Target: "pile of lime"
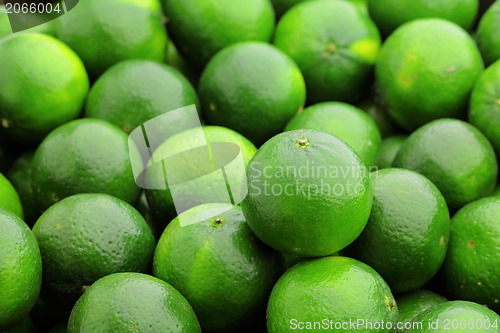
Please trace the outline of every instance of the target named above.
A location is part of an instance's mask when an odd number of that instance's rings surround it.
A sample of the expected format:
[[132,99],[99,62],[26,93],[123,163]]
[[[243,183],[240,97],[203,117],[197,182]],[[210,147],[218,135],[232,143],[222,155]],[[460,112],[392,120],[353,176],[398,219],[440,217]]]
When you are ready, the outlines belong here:
[[[56,2],[64,10],[58,15],[22,13],[22,8],[47,10],[49,5],[22,5],[23,0],[0,5],[0,333],[98,333],[103,332],[168,333],[287,333],[291,332],[434,333],[456,332],[500,333],[500,0],[88,0]],[[35,16],[42,23],[18,32],[15,21],[33,22]]]

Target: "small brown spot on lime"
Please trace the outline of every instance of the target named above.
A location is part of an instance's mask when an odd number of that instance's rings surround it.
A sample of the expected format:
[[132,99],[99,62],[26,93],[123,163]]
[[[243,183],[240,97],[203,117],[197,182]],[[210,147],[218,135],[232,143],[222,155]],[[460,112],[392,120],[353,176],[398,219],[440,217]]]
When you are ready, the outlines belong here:
[[475,242],[474,241],[470,241],[468,244],[469,249],[470,248],[474,248],[475,246]]
[[55,202],[59,201],[59,200],[58,196],[54,193],[52,195],[52,200]]
[[451,73],[456,71],[456,67],[455,66],[451,66],[453,67],[448,67],[450,68],[446,69],[446,72]]
[[1,124],[3,128],[9,128],[10,124],[10,121],[6,119],[2,119]]
[[216,109],[215,105],[213,104],[215,103],[210,103],[209,107],[211,111],[215,111]]
[[302,106],[298,109],[297,114],[301,114],[303,112],[304,108]]
[[443,245],[444,245],[444,235],[442,235],[440,239],[440,244]]

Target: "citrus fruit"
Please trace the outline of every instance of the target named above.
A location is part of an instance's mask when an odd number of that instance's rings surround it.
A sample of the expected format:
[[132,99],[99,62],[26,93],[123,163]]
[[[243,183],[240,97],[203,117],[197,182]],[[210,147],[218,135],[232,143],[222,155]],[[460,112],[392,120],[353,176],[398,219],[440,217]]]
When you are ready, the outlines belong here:
[[133,59],[146,59],[160,62],[164,59],[167,39],[163,24],[161,6],[158,0],[88,0],[79,2],[77,6],[67,13],[56,20],[56,36],[71,47],[82,59],[89,74],[92,78],[96,78],[108,68],[122,60]]
[[381,144],[381,136],[376,124],[368,114],[357,108],[351,105],[339,102],[324,102],[309,107],[293,117],[285,128],[286,131],[304,129],[312,129],[326,132],[338,137],[351,147],[361,158],[367,166],[372,166],[376,164],[377,155]]
[[400,149],[393,163],[394,167],[409,169],[422,174],[432,181],[444,196],[451,211],[455,211],[470,202],[485,196],[491,193],[496,184],[498,168],[494,151],[491,145],[483,134],[473,126],[460,120],[448,119],[439,119],[421,127],[410,135]]
[[396,298],[399,313],[400,321],[404,323],[411,322],[413,318],[431,308],[447,301],[448,300],[444,297],[428,290],[419,289],[409,293]]
[[487,66],[500,59],[500,2],[496,1],[491,6],[481,18],[477,31],[477,39],[480,51]]
[[11,212],[5,209],[0,207],[0,246],[0,331],[6,330],[13,326],[29,313],[38,298],[42,280],[42,263],[39,248],[36,240],[32,232],[29,228],[21,219]]
[[90,91],[86,105],[86,116],[105,120],[121,128],[128,133],[148,120],[172,110],[198,103],[198,99],[194,89],[184,76],[172,67],[146,60],[128,60],[116,64],[104,73],[96,82]]
[[306,1],[295,6],[283,15],[277,26],[274,39],[274,44],[294,60],[303,72],[307,88],[308,103],[314,103],[335,100],[347,102],[353,102],[360,98],[369,81],[372,69],[379,51],[381,41],[377,28],[368,16],[359,11],[352,3],[345,1],[336,1],[325,0],[321,1]]
[[95,119],[79,119],[66,124],[58,128],[49,134],[40,145],[36,151],[33,163],[32,187],[38,206],[43,210],[60,200],[68,196],[79,193],[104,193],[112,195],[131,203],[135,203],[139,195],[140,189],[136,186],[132,172],[127,139],[127,135],[117,127],[101,120]]
[[365,166],[357,154],[341,140],[327,133],[313,130],[296,130],[279,134],[268,141],[259,149],[249,164],[247,173],[248,195],[242,203],[243,211],[249,226],[259,239],[271,247],[288,254],[311,257],[328,255],[343,249],[358,237],[368,221],[372,203],[372,185]]
[[426,311],[414,318],[414,322],[423,323],[420,327],[415,326],[405,331],[405,333],[433,333],[456,332],[479,333],[497,333],[500,323],[500,317],[496,313],[481,305],[475,303],[463,301],[452,301],[440,304]]
[[386,105],[389,113],[399,125],[408,130],[413,130],[426,123],[439,118],[460,117],[465,112],[469,96],[477,78],[483,69],[483,65],[480,54],[472,38],[461,28],[455,24],[442,19],[418,19],[405,24],[398,29],[387,39],[382,48],[376,64],[376,78],[382,99]]
[[20,322],[11,328],[6,331],[1,331],[4,333],[35,333],[37,332],[36,328],[31,320],[29,316],[25,316]]
[[89,88],[89,81],[82,62],[74,52],[64,44],[53,37],[42,34],[23,33],[11,35],[0,40],[0,104],[0,113],[1,125],[6,133],[17,141],[28,142],[38,142],[54,128],[77,117],[80,113]]
[[357,107],[361,109],[367,113],[375,122],[379,130],[382,137],[383,138],[393,135],[399,132],[399,128],[394,122],[386,110],[374,99],[366,99],[358,104]]
[[183,74],[193,85],[196,85],[198,81],[201,74],[200,69],[192,66],[187,62],[179,52],[172,41],[169,40],[167,43],[166,55],[164,61],[164,63],[168,65],[173,67]]
[[268,42],[273,32],[274,26],[274,13],[270,0],[248,0],[244,1],[224,0],[165,0],[165,11],[168,21],[168,31],[178,50],[191,63],[199,67],[204,67],[214,55],[227,46],[241,42],[250,41],[257,41]]
[[[176,218],[168,225],[158,243],[153,262],[153,274],[176,288],[191,304],[199,319],[201,327],[206,331],[217,332],[238,332],[255,325],[260,316],[264,318],[265,307],[272,288],[282,272],[281,254],[272,250],[260,242],[248,227],[240,207],[223,204],[205,204],[184,212],[180,218]],[[198,214],[221,207],[225,212],[200,221]]]
[[137,273],[115,273],[100,279],[89,288],[80,298],[71,312],[67,333],[75,333],[95,331],[110,332],[161,332],[184,333],[202,333],[196,316],[191,307],[184,297],[170,285],[159,279],[148,275]]
[[11,182],[2,174],[0,172],[0,206],[12,212],[22,219],[24,218],[23,212],[23,208],[19,196]]
[[377,166],[379,169],[390,168],[399,150],[403,144],[406,140],[407,136],[403,135],[396,135],[398,136],[393,136],[385,138],[382,142],[380,148],[377,160]]
[[57,295],[72,300],[80,296],[83,290],[101,277],[115,272],[132,271],[142,272],[148,270],[153,254],[155,243],[151,231],[138,211],[126,202],[105,194],[92,193],[75,195],[62,200],[45,211],[35,224],[33,228],[33,232],[39,244],[43,262],[43,278],[44,286]]
[[479,0],[444,0],[439,1],[431,0],[367,0],[368,9],[370,16],[375,22],[384,36],[388,36],[397,28],[405,23],[416,19],[425,18],[441,18],[453,22],[467,30],[471,28],[475,21],[479,6]]
[[7,176],[13,186],[17,192],[23,209],[24,221],[31,226],[34,224],[39,215],[39,214],[35,199],[33,195],[32,182],[32,164],[34,153],[32,152],[27,152],[22,155],[16,160],[8,171]]
[[483,132],[490,141],[494,147],[498,156],[500,156],[500,61],[497,61],[482,73],[476,83],[471,95],[469,113],[469,121]]
[[282,131],[288,121],[303,107],[305,100],[305,85],[301,72],[295,63],[286,55],[272,45],[258,42],[247,42],[230,46],[219,53],[209,62],[202,75],[199,85],[199,93],[202,104],[202,108],[207,121],[212,124],[228,127],[242,134],[258,146],[274,135]]
[[[199,128],[191,129],[172,136],[159,146],[152,156],[152,160],[156,161],[175,156],[185,156],[180,162],[175,161],[172,168],[178,168],[179,178],[187,180],[184,184],[176,184],[175,197],[175,202],[168,182],[164,180],[163,168],[150,167],[146,172],[149,182],[153,183],[157,181],[166,185],[166,189],[146,189],[146,195],[149,206],[156,221],[164,226],[179,213],[189,208],[206,203],[229,203],[228,190],[232,193],[233,199],[240,194],[236,189],[242,186],[242,177],[245,173],[243,167],[247,165],[257,150],[251,142],[240,134],[228,128],[217,126],[202,126],[202,133]],[[231,149],[236,149],[243,161],[243,165],[233,164],[223,165],[226,181],[221,178],[220,170],[219,161],[214,161],[214,157],[220,156],[216,151],[215,147],[217,143],[231,144]],[[201,153],[197,153],[196,147],[210,144],[210,150],[205,150]],[[228,189],[226,185],[233,185],[238,187]],[[226,161],[226,156],[222,150],[222,159]]]
[[495,311],[500,311],[500,258],[497,253],[500,246],[500,226],[498,222],[500,215],[500,198],[496,196],[481,199],[467,205],[457,212],[452,219],[450,240],[448,252],[442,271],[443,285],[451,297],[461,299],[473,301],[486,305]]
[[426,283],[437,273],[445,258],[450,232],[450,216],[445,200],[434,184],[423,176],[412,171],[400,169],[385,169],[371,173],[373,188],[373,205],[370,217],[366,227],[358,238],[348,248],[344,250],[344,254],[360,260],[376,270],[384,279],[395,293],[409,292],[421,287]]
[[[299,263],[287,271],[278,281],[272,290],[267,309],[267,324],[269,333],[283,333],[295,330],[317,332],[325,331],[346,332],[394,332],[398,318],[398,310],[389,286],[384,281],[372,268],[354,259],[343,257],[326,257]],[[384,322],[384,328],[349,328],[349,322],[362,320],[375,326]],[[320,322],[319,328],[315,322]]]
[[499,196],[500,194],[500,184],[497,184],[497,185],[492,194],[492,196]]

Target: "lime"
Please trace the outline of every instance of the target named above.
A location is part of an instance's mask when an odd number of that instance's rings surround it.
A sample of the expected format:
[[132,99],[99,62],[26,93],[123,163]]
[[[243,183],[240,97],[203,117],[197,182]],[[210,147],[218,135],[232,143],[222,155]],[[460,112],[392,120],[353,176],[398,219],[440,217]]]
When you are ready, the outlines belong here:
[[460,117],[466,109],[470,93],[479,75],[483,69],[483,65],[480,54],[472,38],[461,28],[455,24],[441,19],[420,19],[405,24],[398,29],[387,39],[382,48],[376,66],[376,77],[382,99],[387,106],[387,110],[398,124],[408,130],[413,130],[426,123],[438,118],[455,117]]
[[405,331],[405,333],[438,333],[453,332],[482,333],[499,333],[500,317],[496,313],[481,305],[475,303],[462,301],[452,301],[440,304],[426,311],[414,318],[414,323],[423,323],[419,327],[415,326]]
[[452,220],[450,242],[447,256],[442,271],[443,284],[449,295],[455,298],[473,301],[486,305],[495,311],[500,311],[500,258],[497,253],[500,246],[500,226],[498,222],[500,215],[500,197],[496,196],[478,200],[465,206],[455,214]]
[[198,99],[194,89],[185,77],[172,67],[146,60],[127,60],[119,63],[107,70],[96,82],[90,91],[86,106],[86,116],[105,120],[121,128],[128,133],[148,120],[172,110],[198,103]]
[[409,292],[421,287],[426,283],[437,273],[445,258],[450,232],[450,216],[445,200],[434,184],[423,176],[412,171],[400,169],[386,169],[371,173],[373,186],[373,205],[370,218],[361,235],[343,252],[369,265],[381,275],[395,293]]
[[291,119],[285,129],[286,131],[304,129],[312,129],[326,132],[339,138],[351,147],[361,158],[367,166],[371,166],[375,165],[381,142],[381,136],[376,124],[368,114],[357,108],[351,105],[339,102],[324,102],[308,107]]
[[173,42],[169,40],[167,43],[166,54],[164,62],[168,65],[173,67],[183,74],[193,85],[196,85],[198,81],[201,74],[199,69],[192,66],[184,59],[175,46]]
[[129,158],[127,135],[117,127],[101,120],[95,119],[79,119],[66,124],[51,132],[38,147],[33,161],[32,180],[33,191],[38,204],[41,209],[46,209],[56,202],[68,196],[79,193],[104,193],[112,195],[131,203],[135,203],[139,195],[139,189],[135,183]]
[[492,194],[492,196],[500,196],[500,184],[497,184],[496,188],[495,189]]
[[9,170],[7,176],[19,196],[22,205],[24,216],[24,221],[31,227],[39,216],[39,213],[33,193],[32,184],[32,164],[34,153],[32,152],[27,152],[20,156],[13,164]]
[[80,298],[71,312],[67,333],[100,332],[161,332],[184,333],[202,333],[196,316],[191,307],[184,297],[170,285],[163,281],[148,275],[136,273],[116,273],[102,278],[92,285]]
[[448,119],[442,119],[431,122],[412,133],[401,147],[394,161],[392,166],[413,170],[425,176],[435,184],[444,196],[451,211],[455,211],[470,202],[485,196],[491,193],[496,184],[498,168],[494,151],[491,145],[483,134],[473,126],[460,120]]
[[22,33],[3,38],[0,42],[0,103],[0,113],[1,125],[6,133],[16,140],[26,142],[38,142],[52,130],[58,126],[75,118],[79,115],[88,91],[89,83],[83,64],[76,54],[67,46],[53,37],[41,34],[27,33]]
[[469,116],[469,121],[483,132],[490,141],[494,147],[498,156],[500,156],[500,61],[497,61],[483,72],[480,76],[472,92],[470,103]]
[[[246,328],[253,327],[260,317],[265,318],[265,308],[270,292],[282,272],[281,254],[272,250],[260,242],[248,227],[240,207],[223,204],[207,204],[196,207],[181,214],[181,219],[176,218],[168,225],[158,243],[154,257],[153,268],[154,275],[175,287],[192,305],[204,330],[214,332],[239,332]],[[205,220],[198,215],[214,209],[226,211]]]
[[26,224],[18,217],[9,211],[0,207],[0,246],[0,331],[6,330],[13,326],[27,315],[34,305],[38,297],[42,280],[42,263],[39,248],[36,240],[32,232]]
[[56,20],[57,26],[57,37],[67,44],[81,57],[90,76],[96,78],[108,68],[122,60],[133,59],[146,59],[160,62],[164,59],[167,39],[163,24],[163,19],[161,11],[161,6],[158,0],[87,0],[79,2],[77,6],[70,11]]
[[248,195],[241,204],[249,226],[259,239],[271,247],[288,254],[312,257],[329,255],[346,247],[360,235],[368,220],[372,203],[372,186],[365,166],[357,154],[341,140],[327,133],[313,130],[296,130],[280,134],[267,141],[257,152],[249,164],[247,175]]
[[289,57],[273,46],[258,42],[247,42],[234,45],[223,50],[212,59],[203,72],[199,85],[199,92],[203,110],[206,118],[209,123],[228,127],[242,134],[256,144],[260,145],[274,135],[282,131],[288,121],[303,107],[305,100],[305,85],[301,72],[297,66]]
[[0,206],[12,212],[22,219],[24,218],[23,212],[23,208],[19,196],[11,182],[2,174],[0,172]]
[[425,18],[441,18],[453,22],[467,30],[471,29],[475,21],[478,12],[479,4],[479,0],[442,0],[438,1],[432,0],[367,0],[367,3],[370,16],[375,22],[384,36],[388,36],[397,28],[405,23],[416,19]]
[[244,1],[224,0],[164,0],[169,32],[177,48],[188,61],[200,67],[205,66],[212,57],[225,47],[241,42],[250,41],[257,41],[268,42],[273,32],[274,26],[274,13],[270,0],[248,0]]
[[[354,259],[343,257],[326,257],[302,262],[289,269],[278,281],[273,289],[268,304],[267,315],[268,333],[284,333],[293,330],[316,332],[328,331],[343,332],[352,332],[357,331],[369,333],[394,332],[398,318],[398,310],[389,286],[384,281],[372,268]],[[374,328],[349,328],[350,321],[356,322],[362,320]],[[384,327],[379,326],[383,321]]]
[[477,41],[486,65],[488,65],[500,59],[500,1],[495,1],[482,17],[479,24],[477,32]]
[[67,299],[76,300],[85,288],[103,276],[116,272],[133,271],[142,272],[148,270],[152,259],[155,243],[151,231],[138,211],[126,202],[105,194],[92,193],[75,195],[62,200],[45,211],[33,227],[33,232],[39,244],[43,262],[43,281],[48,290]]
[[357,107],[361,109],[367,113],[375,122],[379,130],[382,137],[383,138],[393,135],[399,132],[399,128],[394,122],[386,110],[374,99],[366,99],[358,104]]
[[368,84],[372,69],[378,54],[381,42],[378,31],[374,23],[354,5],[346,1],[336,1],[325,0],[321,1],[306,1],[295,6],[282,17],[277,26],[273,43],[292,58],[298,65],[303,72],[307,87],[307,96],[309,103],[336,100],[348,102],[353,102],[360,98]]
[[25,316],[19,323],[6,331],[1,331],[4,333],[35,333],[37,332],[36,328],[31,320],[29,316]]
[[419,289],[407,294],[405,294],[397,298],[396,300],[398,307],[400,321],[404,323],[411,322],[413,318],[429,309],[447,301],[446,298],[433,292],[426,290]]
[[390,168],[399,150],[403,144],[406,140],[407,136],[403,135],[396,136],[392,136],[387,138],[382,141],[379,152],[377,160],[377,166],[379,169]]
[[[219,155],[215,153],[214,144],[222,142],[235,145],[241,156],[245,167],[258,149],[251,142],[240,134],[228,128],[217,126],[203,126],[201,139],[204,142],[198,142],[201,131],[197,127],[174,135],[159,146],[152,156],[152,160],[159,160],[191,151],[196,147],[203,145],[210,144],[212,155],[206,154],[185,154],[186,162],[178,166],[183,179],[193,179],[176,188],[175,195],[175,205],[168,182],[165,184],[163,169],[151,168],[147,171],[148,181],[153,182],[158,181],[166,185],[167,189],[146,189],[147,200],[154,218],[164,226],[179,213],[189,208],[206,203],[229,202],[227,184],[232,180],[233,184],[240,183],[245,172],[240,165],[224,165],[224,169],[226,181],[222,181],[220,170],[214,163],[214,157]],[[236,192],[235,188],[230,191]]]

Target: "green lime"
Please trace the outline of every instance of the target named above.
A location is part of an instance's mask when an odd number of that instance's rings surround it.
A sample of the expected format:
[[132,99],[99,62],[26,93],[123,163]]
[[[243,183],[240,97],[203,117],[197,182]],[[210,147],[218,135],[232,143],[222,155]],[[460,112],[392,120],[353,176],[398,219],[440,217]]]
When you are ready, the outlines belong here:
[[37,333],[37,330],[29,316],[25,316],[20,322],[11,328],[5,331],[1,331],[4,333]]
[[489,65],[500,59],[500,1],[495,1],[482,17],[479,24],[477,32],[477,41],[486,65]]
[[351,147],[361,158],[367,166],[375,166],[381,143],[381,136],[376,124],[370,116],[365,112],[351,105],[339,102],[324,102],[309,107],[293,117],[285,128],[285,131],[304,129],[312,129],[326,132],[339,138]]
[[[287,11],[292,7],[297,4],[301,2],[308,1],[312,1],[310,0],[271,0],[272,3],[276,13],[277,18],[279,18]],[[354,4],[359,10],[365,14],[368,14],[367,4],[367,0],[347,0]]]
[[341,140],[327,133],[313,130],[295,130],[280,134],[267,141],[257,152],[248,167],[247,177],[248,187],[248,195],[241,204],[249,226],[259,239],[271,247],[288,254],[311,257],[328,255],[343,249],[357,238],[365,227],[369,217],[372,204],[372,187],[366,167],[357,154]]
[[64,44],[53,37],[42,34],[22,33],[9,36],[0,40],[0,101],[0,122],[5,132],[15,140],[26,142],[38,142],[54,128],[77,117],[80,113],[89,88],[89,81],[82,62],[74,52]]
[[467,30],[471,29],[475,21],[478,12],[479,4],[479,0],[442,0],[438,1],[434,0],[367,0],[368,9],[370,16],[375,22],[384,36],[388,36],[401,25],[412,20],[423,18],[441,18],[453,22]]
[[382,139],[395,134],[400,131],[398,126],[394,122],[386,110],[373,99],[367,99],[358,104],[357,107],[361,109],[367,113],[375,122],[379,130],[382,137]]
[[[205,204],[186,211],[168,225],[158,243],[154,257],[153,268],[154,275],[175,287],[192,305],[204,330],[212,332],[239,332],[246,328],[253,327],[260,317],[264,318],[267,300],[272,289],[282,272],[281,254],[272,250],[260,242],[248,227],[240,207],[223,204]],[[202,217],[209,211],[220,211],[224,211],[209,218]]]
[[[294,266],[285,273],[278,281],[272,290],[267,309],[267,324],[269,333],[287,333],[293,330],[313,332],[361,332],[368,333],[395,332],[396,323],[398,319],[398,310],[393,296],[389,287],[375,270],[356,260],[344,257],[327,257],[305,261]],[[350,326],[350,322],[356,323],[361,320],[373,328],[358,328]],[[380,326],[384,321],[384,327]]]
[[414,318],[413,323],[423,323],[420,325],[413,325],[413,327],[405,331],[405,333],[441,333],[452,332],[481,333],[498,333],[500,325],[500,317],[496,313],[481,305],[475,303],[463,301],[453,301],[440,304],[426,311]]
[[33,232],[39,244],[43,262],[43,284],[51,291],[68,299],[75,299],[80,296],[83,290],[100,278],[111,273],[129,271],[143,272],[148,270],[152,260],[155,244],[152,232],[138,211],[126,202],[105,194],[92,193],[75,195],[62,200],[45,211],[33,227]]
[[433,183],[423,176],[412,171],[400,169],[385,169],[371,173],[373,188],[373,205],[369,221],[362,233],[348,248],[344,250],[344,254],[360,260],[376,270],[384,279],[395,293],[409,292],[421,287],[429,281],[437,273],[445,258],[450,232],[450,218],[445,199]]
[[[191,129],[172,136],[157,148],[152,157],[155,161],[174,156],[180,156],[184,153],[185,158],[179,162],[174,162],[182,179],[190,179],[183,184],[176,184],[175,198],[172,197],[171,187],[164,179],[163,168],[151,168],[147,170],[148,182],[159,182],[166,185],[167,189],[150,189],[146,190],[147,201],[155,219],[164,226],[179,213],[185,210],[205,203],[229,203],[227,184],[239,185],[245,172],[242,166],[247,166],[257,149],[251,142],[240,134],[228,128],[217,126],[203,126],[201,129],[197,128]],[[216,152],[214,147],[216,143],[232,144],[232,149],[238,150],[244,165],[233,164],[223,165],[225,176],[220,173],[220,168],[214,164],[214,157],[220,156]],[[211,150],[206,150],[198,154],[195,147],[210,144]],[[239,194],[236,189],[229,189],[231,193]],[[222,159],[226,160],[223,153]],[[190,154],[189,151],[195,152]]]
[[500,226],[498,222],[500,218],[500,198],[496,196],[478,200],[465,206],[454,215],[451,226],[451,233],[448,252],[442,271],[443,285],[451,297],[461,299],[473,301],[486,305],[494,311],[500,311],[500,258],[497,253],[500,246]]
[[167,45],[166,54],[164,62],[168,65],[173,67],[183,74],[193,85],[196,85],[198,81],[201,74],[199,69],[192,66],[187,62],[179,52],[172,41],[168,40]]
[[107,69],[120,61],[130,59],[145,59],[162,62],[165,54],[167,39],[163,24],[163,18],[159,0],[87,0],[79,2],[77,6],[67,13],[56,20],[57,26],[57,37],[67,44],[81,57],[90,76],[95,79]]
[[500,184],[497,184],[497,185],[492,194],[492,196],[500,196]]
[[0,173],[0,206],[12,212],[22,219],[24,218],[23,209],[20,198],[15,188],[12,184],[4,175]]
[[0,207],[0,254],[0,331],[6,330],[15,325],[26,316],[35,304],[39,294],[42,280],[42,263],[39,248],[36,240],[32,232],[26,224],[18,217],[9,211]]
[[410,293],[399,296],[396,300],[398,307],[400,321],[404,323],[410,322],[418,315],[424,312],[429,309],[447,301],[446,298],[433,292],[426,290],[419,289]]
[[188,61],[199,67],[205,66],[212,57],[224,48],[236,43],[248,41],[257,41],[268,42],[271,38],[274,27],[274,13],[270,0],[247,0],[243,1],[225,0],[164,0],[169,32],[177,48]]
[[19,196],[22,205],[24,216],[24,220],[28,225],[32,226],[36,221],[39,216],[39,211],[33,194],[32,183],[32,165],[34,154],[33,152],[27,152],[22,155],[16,160],[8,171],[7,176]]
[[479,75],[483,69],[483,65],[479,51],[472,38],[461,28],[455,24],[442,19],[419,19],[405,24],[398,29],[387,39],[382,48],[376,66],[376,78],[383,102],[387,104],[387,110],[398,124],[408,130],[414,130],[420,126],[438,118],[459,117],[465,112],[471,91]]
[[374,23],[354,5],[346,1],[337,1],[324,0],[320,1],[306,1],[295,6],[282,17],[277,26],[273,43],[292,58],[298,65],[303,72],[307,87],[307,98],[310,103],[335,100],[350,102],[359,99],[370,81],[370,76],[378,54],[381,42],[380,36]]
[[203,110],[206,118],[209,123],[228,127],[242,134],[256,144],[260,145],[274,135],[282,131],[287,123],[304,105],[306,92],[304,80],[299,68],[290,58],[272,45],[258,42],[247,42],[234,45],[225,49],[219,53],[209,62],[202,75],[199,85],[199,92]]
[[172,286],[161,280],[148,275],[137,273],[115,273],[100,279],[89,288],[81,297],[75,305],[70,315],[67,333],[100,332],[160,332],[183,333],[202,333],[194,311],[185,298],[176,290]]
[[198,103],[198,99],[195,90],[184,76],[172,67],[166,65],[145,60],[127,60],[119,63],[107,70],[96,82],[90,91],[86,105],[86,116],[105,120],[121,128],[128,133],[148,120],[172,110]]
[[395,158],[401,147],[408,137],[404,135],[399,135],[397,136],[392,136],[387,138],[382,141],[377,159],[377,166],[379,169],[390,168]]
[[469,112],[469,121],[483,132],[493,145],[496,151],[498,156],[500,156],[500,61],[497,61],[486,69],[480,76],[476,83],[471,96]]
[[129,157],[128,139],[126,134],[115,126],[99,119],[79,119],[66,124],[56,129],[47,136],[37,149],[33,162],[32,186],[37,203],[42,210],[47,208],[58,201],[70,195],[81,193],[104,193],[112,195],[131,203],[135,203],[138,198],[140,191],[135,183]]
[[444,196],[451,211],[455,211],[468,203],[490,194],[496,185],[498,169],[495,153],[490,143],[482,133],[471,125],[460,120],[448,119],[440,119],[432,122],[418,129],[409,136],[401,147],[393,163],[394,167],[409,169],[424,175],[434,183]]

